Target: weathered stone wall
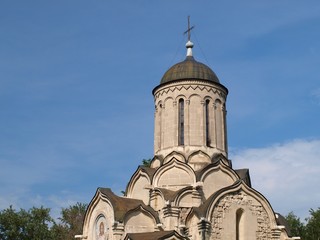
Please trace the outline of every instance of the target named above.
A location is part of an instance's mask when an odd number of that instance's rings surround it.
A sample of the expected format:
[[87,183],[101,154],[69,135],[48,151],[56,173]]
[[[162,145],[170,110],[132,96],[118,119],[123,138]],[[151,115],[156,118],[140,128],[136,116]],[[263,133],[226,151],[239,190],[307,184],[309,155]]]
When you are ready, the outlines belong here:
[[[237,191],[239,192],[229,194],[220,199],[219,201],[215,206],[210,220],[212,224],[212,228],[211,239],[220,240],[232,240],[236,239],[237,231],[243,237],[238,239],[249,240],[265,240],[272,239],[271,230],[271,224],[267,212],[259,202],[255,199],[248,195],[242,191]],[[243,213],[243,217],[241,225],[238,230],[237,229],[237,219],[237,212],[240,208]]]

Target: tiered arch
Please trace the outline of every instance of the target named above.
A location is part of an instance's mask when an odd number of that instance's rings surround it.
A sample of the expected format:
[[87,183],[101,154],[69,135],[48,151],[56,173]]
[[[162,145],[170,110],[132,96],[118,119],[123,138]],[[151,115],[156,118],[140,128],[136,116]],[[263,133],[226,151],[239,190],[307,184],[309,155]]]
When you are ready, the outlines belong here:
[[186,162],[186,160],[183,154],[179,153],[179,152],[174,151],[172,152],[166,156],[165,157],[163,160],[163,164],[165,164],[169,162],[173,159],[175,159],[181,162]]
[[209,165],[201,171],[201,174],[200,181],[203,182],[203,191],[205,199],[207,199],[213,194],[219,190],[235,183],[239,178],[237,174],[229,167],[225,165],[221,160],[217,162]]
[[192,152],[188,158],[188,164],[196,171],[203,168],[207,165],[211,163],[211,160],[209,155],[204,152],[199,150],[200,151]]
[[129,182],[127,187],[126,196],[130,198],[133,198],[142,200],[145,204],[149,204],[149,190],[151,185],[151,181],[150,177],[143,168],[139,167],[135,173],[134,173]]
[[153,178],[153,179],[152,183],[153,187],[166,188],[170,190],[174,190],[175,191],[188,186],[192,186],[196,181],[195,173],[191,167],[178,160],[174,157],[171,161],[165,164],[158,169],[157,170]]

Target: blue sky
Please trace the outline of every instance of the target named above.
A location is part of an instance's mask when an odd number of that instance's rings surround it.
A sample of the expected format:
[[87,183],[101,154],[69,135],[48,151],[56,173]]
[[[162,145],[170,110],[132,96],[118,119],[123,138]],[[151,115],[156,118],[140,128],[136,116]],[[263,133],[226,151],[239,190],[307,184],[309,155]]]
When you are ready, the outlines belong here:
[[302,218],[308,215],[308,209],[320,207],[320,130],[319,126],[320,112],[320,1],[277,0],[261,1],[118,1],[104,0],[86,1],[80,0],[58,1],[16,1],[2,0],[0,4],[0,177],[0,210],[12,205],[16,208],[28,208],[42,205],[52,208],[54,214],[58,214],[61,208],[77,202],[89,203],[98,187],[111,187],[116,194],[121,192],[143,158],[151,158],[153,154],[153,102],[152,89],[158,85],[163,74],[173,64],[184,59],[186,37],[182,34],[187,28],[187,16],[191,14],[191,20],[195,28],[192,36],[195,58],[211,67],[229,90],[227,105],[229,154],[235,168],[249,168],[253,186],[268,198],[275,211],[285,214],[292,210]]

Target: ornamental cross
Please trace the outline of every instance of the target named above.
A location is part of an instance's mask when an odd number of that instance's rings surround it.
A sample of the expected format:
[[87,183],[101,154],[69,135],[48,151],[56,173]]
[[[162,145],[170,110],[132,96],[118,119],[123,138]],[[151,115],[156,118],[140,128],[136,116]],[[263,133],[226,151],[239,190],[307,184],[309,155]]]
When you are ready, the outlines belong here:
[[190,16],[188,16],[188,29],[183,33],[186,34],[188,33],[188,41],[190,41],[191,34],[191,30],[195,27],[194,26],[190,27]]

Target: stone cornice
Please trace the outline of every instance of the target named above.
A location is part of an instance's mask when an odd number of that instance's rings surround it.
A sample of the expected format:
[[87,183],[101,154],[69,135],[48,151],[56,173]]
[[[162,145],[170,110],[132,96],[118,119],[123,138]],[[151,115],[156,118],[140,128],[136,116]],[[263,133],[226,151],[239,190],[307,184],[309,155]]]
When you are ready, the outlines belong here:
[[223,85],[206,81],[194,80],[184,80],[186,81],[182,81],[170,83],[163,86],[161,86],[161,85],[154,89],[153,93],[156,100],[160,96],[169,92],[173,92],[177,90],[180,91],[183,89],[187,90],[191,89],[195,90],[198,89],[202,91],[206,90],[208,92],[212,92],[216,94],[216,93],[220,96],[224,98],[226,98],[228,91]]

